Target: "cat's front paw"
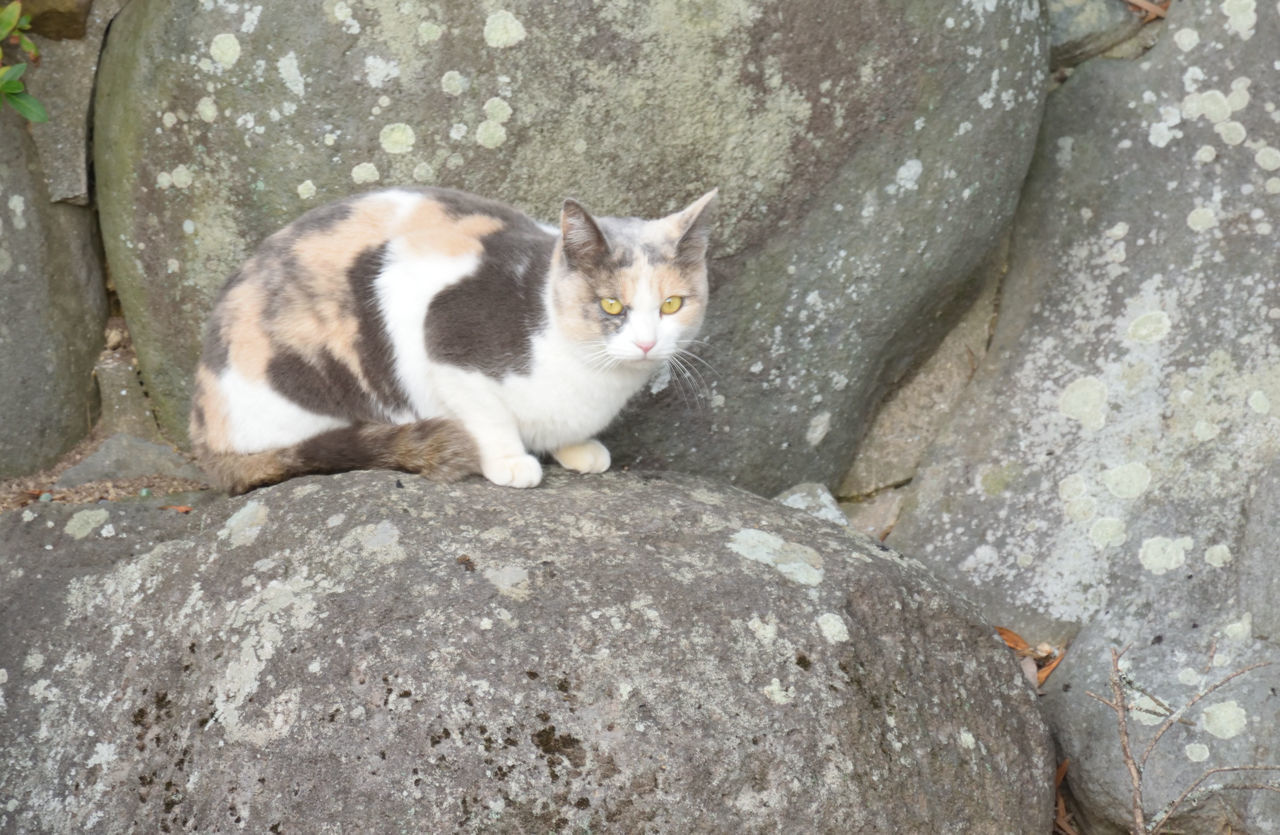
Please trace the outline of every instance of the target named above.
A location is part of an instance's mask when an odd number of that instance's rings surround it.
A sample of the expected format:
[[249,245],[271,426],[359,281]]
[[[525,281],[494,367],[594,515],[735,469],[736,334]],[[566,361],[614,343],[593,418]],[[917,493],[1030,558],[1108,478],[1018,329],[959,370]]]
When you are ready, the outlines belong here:
[[525,454],[494,459],[483,464],[483,475],[494,484],[519,488],[537,487],[542,477],[542,468],[537,458],[531,455]]
[[582,473],[600,473],[608,470],[611,463],[611,458],[608,449],[597,440],[592,439],[583,443],[565,446],[553,453],[556,460],[567,469]]

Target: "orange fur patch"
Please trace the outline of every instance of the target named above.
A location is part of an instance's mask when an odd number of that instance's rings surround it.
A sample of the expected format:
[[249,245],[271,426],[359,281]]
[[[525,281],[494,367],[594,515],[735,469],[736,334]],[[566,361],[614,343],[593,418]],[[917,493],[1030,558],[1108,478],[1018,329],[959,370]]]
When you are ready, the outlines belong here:
[[435,254],[450,257],[481,254],[484,248],[482,238],[504,227],[502,221],[489,215],[475,214],[453,219],[438,202],[423,198],[403,221],[392,230],[392,236],[402,238],[412,253],[419,255]]

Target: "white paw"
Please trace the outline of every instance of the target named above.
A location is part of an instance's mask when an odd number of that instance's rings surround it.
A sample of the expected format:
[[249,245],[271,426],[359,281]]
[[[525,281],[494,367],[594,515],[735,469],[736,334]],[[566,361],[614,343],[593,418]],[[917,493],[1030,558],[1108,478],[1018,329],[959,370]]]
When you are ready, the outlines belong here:
[[582,473],[599,473],[608,470],[611,463],[611,458],[608,449],[597,440],[592,439],[583,443],[570,445],[557,450],[553,454],[557,461],[567,469]]
[[531,455],[522,455],[499,458],[483,463],[483,473],[486,478],[495,484],[520,488],[534,487],[540,483],[542,476],[542,469],[538,459]]

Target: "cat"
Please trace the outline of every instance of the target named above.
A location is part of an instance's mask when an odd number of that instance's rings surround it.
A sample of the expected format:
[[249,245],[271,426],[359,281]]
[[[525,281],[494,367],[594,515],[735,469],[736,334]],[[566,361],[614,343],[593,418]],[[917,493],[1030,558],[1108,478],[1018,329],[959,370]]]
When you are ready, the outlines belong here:
[[550,453],[566,470],[601,473],[612,463],[607,448],[595,438],[659,367],[689,348],[702,325],[708,300],[707,255],[713,189],[681,211],[658,220],[593,216],[579,201],[564,201],[558,230],[499,202],[444,188],[398,188],[367,193],[311,210],[266,240],[224,286],[210,317],[195,382],[189,429],[197,459],[217,485],[233,495],[299,475],[373,468],[400,469],[447,482],[478,473],[497,485],[532,488],[542,481],[541,454]]

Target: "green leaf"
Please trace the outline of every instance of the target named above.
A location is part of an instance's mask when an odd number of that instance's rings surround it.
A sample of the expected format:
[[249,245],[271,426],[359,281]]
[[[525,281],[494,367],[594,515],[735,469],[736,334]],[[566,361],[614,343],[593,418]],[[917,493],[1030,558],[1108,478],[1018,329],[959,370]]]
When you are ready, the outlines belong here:
[[28,54],[31,59],[35,59],[39,57],[39,48],[25,35],[19,35],[19,47]]
[[28,15],[22,15],[17,22],[16,29],[24,31],[30,29],[31,15],[27,14]]
[[13,94],[23,92],[24,88],[23,82],[11,80],[9,81],[0,82],[0,93]]
[[24,63],[6,67],[0,68],[0,83],[17,80],[22,77],[26,69],[27,65]]
[[11,2],[0,11],[0,38],[7,37],[17,24],[21,13],[21,7],[20,2],[15,1]]
[[8,103],[21,115],[31,122],[39,123],[46,122],[48,118],[47,112],[42,104],[28,93],[24,92],[6,96]]

